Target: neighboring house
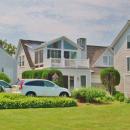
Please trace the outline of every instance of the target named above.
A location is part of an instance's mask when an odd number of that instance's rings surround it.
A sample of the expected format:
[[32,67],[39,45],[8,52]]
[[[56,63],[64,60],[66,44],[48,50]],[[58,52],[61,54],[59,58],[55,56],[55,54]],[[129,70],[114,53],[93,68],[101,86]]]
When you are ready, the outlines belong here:
[[124,27],[122,29],[114,40],[111,46],[112,50],[113,48],[114,54],[114,68],[118,70],[119,71],[121,76],[121,80],[119,86],[116,88],[125,93],[125,95],[130,97],[130,21],[128,21]]
[[18,45],[16,53],[17,69],[17,73],[18,71],[17,75],[18,79],[21,79],[22,77],[22,72],[26,71],[24,70],[35,69],[34,58],[35,58],[35,54],[34,50],[35,48],[45,42],[40,41],[24,40],[20,39]]
[[87,45],[87,55],[90,61],[90,69],[92,70],[92,74],[90,75],[92,75],[91,79],[92,83],[92,86],[100,86],[101,84],[100,75],[100,71],[105,68],[110,67],[114,66],[113,65],[113,52],[109,47],[101,46]]
[[7,76],[8,74],[8,76],[11,80],[12,85],[13,84],[16,83],[17,79],[17,73],[16,69],[17,71],[16,67],[17,68],[16,64],[16,60],[6,52],[0,47],[0,72],[4,72]]
[[23,71],[31,69],[37,69],[50,68],[54,68],[58,69],[63,73],[64,83],[64,87],[65,87],[71,90],[72,89],[76,87],[85,86],[91,86],[91,71],[89,67],[89,60],[87,57],[87,51],[86,40],[85,38],[81,38],[77,40],[77,43],[74,42],[64,36],[61,37],[48,42],[43,42],[27,40],[20,40],[19,43],[17,50],[16,57],[17,62],[18,78],[21,78],[21,75]]

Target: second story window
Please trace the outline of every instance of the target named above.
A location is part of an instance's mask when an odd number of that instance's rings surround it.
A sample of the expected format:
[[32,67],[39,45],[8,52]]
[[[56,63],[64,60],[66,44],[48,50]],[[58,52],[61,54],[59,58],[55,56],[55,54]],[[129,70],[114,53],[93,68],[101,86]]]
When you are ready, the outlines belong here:
[[113,57],[111,56],[103,56],[103,64],[106,66],[112,66],[113,64]]
[[25,65],[24,60],[24,56],[19,56],[19,66],[21,67]]
[[130,57],[127,57],[127,71],[130,71]]
[[61,50],[54,50],[48,49],[47,54],[47,58],[61,58]]
[[35,52],[35,64],[43,63],[43,50],[38,50],[36,51]]
[[73,51],[64,51],[64,58],[69,59],[76,59],[77,55],[77,53]]
[[127,48],[130,49],[130,35],[128,36],[127,37]]

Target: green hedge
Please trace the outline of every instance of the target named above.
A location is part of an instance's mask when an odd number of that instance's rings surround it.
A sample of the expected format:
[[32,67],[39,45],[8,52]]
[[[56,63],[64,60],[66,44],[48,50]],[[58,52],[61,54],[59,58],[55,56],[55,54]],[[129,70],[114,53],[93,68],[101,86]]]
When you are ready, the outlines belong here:
[[0,72],[0,80],[3,80],[9,83],[12,81],[10,79],[5,73],[1,72]]
[[108,97],[107,92],[104,90],[96,88],[78,88],[80,89],[76,89],[72,91],[72,96],[77,99],[80,101],[78,102],[89,102],[87,103],[102,102],[104,100],[105,100],[105,102]]
[[70,98],[53,97],[28,97],[20,95],[14,94],[9,94],[1,93],[0,96],[0,109],[13,109],[28,108],[47,108],[62,107],[70,107],[77,106],[77,104],[75,100]]
[[[56,83],[57,85],[62,86],[63,86],[63,76],[61,72],[59,70],[55,69],[44,69],[40,70],[32,70],[24,71],[22,74],[22,78],[25,79],[47,79],[52,81]],[[59,78],[55,80],[53,80],[52,76],[55,74],[57,74]]]

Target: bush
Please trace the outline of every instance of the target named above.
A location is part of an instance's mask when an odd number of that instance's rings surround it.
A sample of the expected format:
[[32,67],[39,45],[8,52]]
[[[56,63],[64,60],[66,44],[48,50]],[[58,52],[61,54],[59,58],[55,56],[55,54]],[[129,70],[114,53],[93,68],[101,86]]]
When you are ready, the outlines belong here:
[[12,109],[27,108],[47,108],[62,107],[72,107],[77,105],[76,101],[73,99],[69,98],[53,97],[28,97],[20,95],[14,94],[7,94],[1,93],[0,96],[0,109]]
[[34,71],[32,70],[27,70],[29,71],[24,71],[22,74],[22,78],[25,79],[33,79],[34,77]]
[[4,80],[6,82],[10,83],[11,82],[10,78],[5,74],[6,73],[0,72],[0,80]]
[[116,91],[114,95],[115,100],[122,102],[126,99],[125,98],[124,94],[118,91]]
[[[101,89],[95,88],[79,88],[81,89],[77,89],[73,90],[72,95],[73,97],[77,99],[81,102],[89,102],[87,103],[101,102],[101,98],[102,99],[107,96],[107,95],[106,91]],[[100,98],[100,102],[99,100]]]
[[[62,87],[63,85],[63,76],[61,72],[59,70],[55,69],[44,69],[40,70],[32,70],[24,71],[22,74],[22,78],[25,79],[34,79],[32,78],[37,79],[47,79],[52,81],[58,85]],[[53,75],[56,74],[58,75],[58,78],[54,79],[53,80]]]
[[101,71],[100,75],[102,83],[107,89],[112,96],[115,88],[115,86],[119,85],[120,81],[120,73],[117,71],[119,70],[117,70],[112,67],[110,68],[106,68]]

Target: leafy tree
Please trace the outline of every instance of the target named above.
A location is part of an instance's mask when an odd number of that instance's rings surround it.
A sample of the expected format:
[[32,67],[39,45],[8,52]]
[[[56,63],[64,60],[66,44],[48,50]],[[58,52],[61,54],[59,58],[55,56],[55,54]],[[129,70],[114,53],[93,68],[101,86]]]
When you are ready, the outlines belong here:
[[0,80],[3,80],[9,83],[12,81],[10,79],[5,73],[1,72],[0,72]]
[[107,89],[112,96],[115,88],[115,86],[119,85],[120,81],[120,74],[117,70],[112,67],[111,68],[107,68],[102,70],[100,74],[101,79],[102,83]]
[[10,43],[9,43],[5,40],[0,40],[0,46],[10,55],[11,55],[15,54],[16,48],[15,46]]

